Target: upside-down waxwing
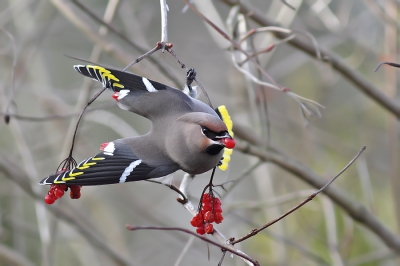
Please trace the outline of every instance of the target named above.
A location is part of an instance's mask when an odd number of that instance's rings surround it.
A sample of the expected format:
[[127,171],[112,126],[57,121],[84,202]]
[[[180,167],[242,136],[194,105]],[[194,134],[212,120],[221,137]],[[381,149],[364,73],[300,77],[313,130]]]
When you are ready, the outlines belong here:
[[82,65],[75,65],[75,70],[102,83],[104,87],[114,91],[113,97],[121,108],[135,113],[151,120],[152,124],[150,131],[146,134],[141,136],[124,138],[101,144],[100,153],[83,161],[71,170],[52,174],[38,183],[42,185],[61,184],[82,186],[121,183],[165,176],[180,169],[190,174],[201,174],[215,167],[221,160],[224,148],[232,149],[235,145],[232,132],[211,107],[200,101],[187,95],[179,90],[134,74],[98,66]]

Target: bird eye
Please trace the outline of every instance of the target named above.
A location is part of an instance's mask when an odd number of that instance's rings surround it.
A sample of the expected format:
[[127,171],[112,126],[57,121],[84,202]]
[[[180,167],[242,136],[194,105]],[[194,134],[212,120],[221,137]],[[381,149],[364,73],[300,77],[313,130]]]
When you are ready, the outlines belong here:
[[202,132],[206,137],[210,139],[214,139],[216,137],[216,133],[212,131],[206,127],[205,126],[201,126],[202,130]]

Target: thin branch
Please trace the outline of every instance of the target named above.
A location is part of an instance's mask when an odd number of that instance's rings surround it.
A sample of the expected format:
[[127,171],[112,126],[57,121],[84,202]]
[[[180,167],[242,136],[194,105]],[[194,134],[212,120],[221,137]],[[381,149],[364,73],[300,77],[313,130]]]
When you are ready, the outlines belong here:
[[167,25],[168,20],[167,18],[168,6],[166,2],[166,0],[160,0],[161,18],[161,43],[165,44],[166,43],[168,42],[168,27],[167,29],[168,23]]
[[308,197],[302,202],[279,217],[269,222],[263,226],[257,229],[253,229],[251,232],[244,236],[236,240],[231,242],[231,244],[235,244],[243,241],[257,234],[261,231],[265,229],[274,224],[303,206],[312,200],[319,194],[335,181],[343,172],[347,170],[350,166],[362,153],[366,148],[366,146],[364,146],[348,164],[335,176],[321,188],[319,190],[312,194]]
[[[265,230],[260,233],[264,234],[269,237],[276,241],[282,242],[286,245],[295,249],[309,259],[317,263],[316,265],[322,265],[327,266],[332,265],[326,261],[323,257],[321,257],[317,254],[303,246],[302,244],[294,242],[292,239],[275,233],[270,230]],[[250,226],[254,227],[258,226],[257,225],[254,220],[249,217],[245,217],[241,215],[234,213],[229,214],[232,215],[235,219],[240,220]]]
[[97,230],[95,230],[95,226],[86,221],[84,222],[77,218],[76,214],[72,213],[66,201],[62,207],[53,205],[50,207],[44,203],[43,196],[40,192],[33,191],[32,188],[26,180],[26,174],[16,164],[6,157],[0,157],[0,172],[2,172],[4,177],[5,177],[17,185],[27,193],[36,203],[44,205],[47,207],[46,209],[59,219],[60,219],[74,227],[80,234],[83,237],[95,247],[96,247],[113,260],[118,265],[131,265],[130,260],[123,255],[105,240]]
[[[195,76],[194,79],[201,89],[208,102],[209,106],[213,108],[213,106],[209,97],[205,89],[198,79]],[[168,51],[177,61],[181,66],[183,69],[187,70],[186,66],[178,57],[172,49],[168,49]]]
[[[388,229],[378,218],[368,211],[368,210],[365,206],[354,200],[345,192],[332,184],[328,189],[323,191],[326,195],[344,210],[352,218],[362,224],[378,236],[386,245],[399,254],[400,254],[400,237]],[[273,152],[260,149],[248,143],[237,142],[235,149],[244,153],[252,155],[257,157],[263,161],[273,163],[287,171],[314,187],[319,188],[325,185],[325,180],[311,169],[291,157],[276,150]],[[242,139],[246,137],[244,132],[240,130],[241,135],[238,134],[239,131],[235,130],[235,136]],[[249,134],[254,134],[251,130],[246,133]]]
[[166,184],[155,180],[148,179],[146,180],[142,180],[145,181],[153,183],[160,184],[166,186],[172,190],[176,192],[181,196],[181,200],[184,202],[186,202],[188,200],[184,193],[183,193],[176,187],[170,184]]
[[291,9],[293,10],[297,10],[296,9],[293,5],[289,4],[286,0],[281,0],[281,2]]
[[190,236],[190,237],[186,244],[182,250],[182,251],[175,262],[174,266],[179,266],[179,265],[184,257],[187,253],[193,242],[195,238],[194,236]]
[[[242,254],[246,254],[245,253],[237,249],[232,245],[228,244],[228,241],[224,235],[216,228],[214,228],[212,235],[219,243],[223,243],[224,245],[228,245],[230,248]],[[188,189],[189,186],[195,175],[191,175],[186,173],[181,183],[179,190],[187,197]],[[179,199],[178,198],[178,202],[182,203],[185,208],[190,212],[193,217],[197,214],[198,209],[194,206],[190,200],[188,200],[185,202]],[[249,264],[250,262],[243,258],[241,258],[245,263]]]
[[34,264],[21,254],[15,250],[12,249],[7,246],[0,244],[0,261],[1,261],[7,265],[20,266],[30,266],[34,265]]
[[[395,100],[389,97],[376,87],[357,71],[345,62],[345,60],[335,53],[324,48],[320,47],[321,57],[329,62],[333,68],[344,76],[360,90],[387,110],[400,119],[400,104]],[[240,3],[236,0],[220,0],[230,6],[240,5],[240,13],[246,14],[251,13],[250,19],[262,26],[274,26],[281,27],[280,24],[267,18],[263,13],[247,4],[242,1]],[[294,39],[288,42],[288,43],[298,49],[316,58],[314,46],[308,43],[298,39]],[[283,39],[287,37],[286,34],[275,32],[274,35],[278,38]]]
[[194,236],[204,241],[220,248],[222,249],[220,250],[225,250],[230,252],[250,262],[256,266],[260,264],[245,254],[234,249],[226,245],[219,244],[219,243],[209,239],[196,233],[186,229],[177,227],[166,227],[144,226],[138,226],[126,225],[126,228],[131,231],[142,230],[151,230],[172,231],[180,231]]
[[374,70],[375,73],[383,64],[384,64],[392,66],[398,68],[400,68],[400,64],[395,63],[391,62],[389,62],[383,61],[385,62],[380,62],[378,65]]
[[10,116],[9,111],[10,107],[14,100],[15,93],[14,82],[15,71],[17,62],[17,54],[15,40],[12,34],[0,26],[0,30],[4,32],[9,38],[11,42],[12,46],[13,56],[13,62],[11,72],[11,82],[9,99],[6,105],[5,114],[5,116],[4,116],[6,124],[8,124],[10,120]]
[[[88,8],[77,0],[70,0],[74,3],[84,12],[88,15],[95,21],[103,25],[108,28],[108,29],[130,45],[135,49],[141,54],[142,54],[146,53],[147,49],[140,46],[129,39],[122,33],[117,30],[110,24],[104,21],[95,14]],[[148,56],[148,60],[156,66],[158,67],[159,72],[163,74],[175,84],[175,86],[180,86],[180,82],[168,68],[161,65],[159,61],[158,62],[155,58],[149,57]]]
[[148,57],[155,52],[159,50],[163,47],[161,43],[158,42],[156,46],[147,52],[143,54],[123,68],[121,71],[125,71],[135,64],[139,62],[145,58]]
[[[16,114],[9,114],[2,112],[0,112],[0,116],[3,116],[8,115],[13,118],[17,120],[31,122],[44,122],[61,119],[66,119],[71,117],[80,115],[81,112],[77,112],[69,114],[61,115],[54,115],[38,117],[28,116]],[[86,110],[86,113],[92,112],[94,111],[112,107],[116,106],[115,105],[115,103],[105,103],[107,104],[103,104],[100,106]]]

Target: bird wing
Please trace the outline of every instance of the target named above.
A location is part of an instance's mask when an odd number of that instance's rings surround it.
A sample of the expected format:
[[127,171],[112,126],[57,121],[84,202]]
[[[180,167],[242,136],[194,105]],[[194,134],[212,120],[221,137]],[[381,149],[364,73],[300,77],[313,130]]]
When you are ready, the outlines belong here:
[[53,174],[44,179],[39,182],[40,185],[61,184],[86,186],[95,185],[100,185],[120,183],[143,180],[151,178],[160,177],[167,175],[178,170],[178,166],[173,164],[153,166],[147,164],[133,153],[129,147],[121,145],[115,144],[115,142],[110,142],[103,144],[102,143],[103,151],[92,157],[81,162],[74,168],[69,171],[59,172]]
[[114,92],[118,92],[122,90],[150,92],[153,92],[161,90],[165,90],[167,86],[165,85],[134,74],[127,72],[120,71],[115,69],[110,69],[98,66],[90,65],[74,65],[74,69],[81,74],[85,76],[90,77],[95,80],[101,82],[105,88],[113,90]]
[[108,88],[115,92],[113,98],[117,101],[120,108],[126,110],[136,113],[153,121],[159,117],[178,116],[191,111],[198,106],[202,106],[203,103],[194,104],[191,98],[179,90],[135,74],[93,65],[74,65],[75,70],[83,75],[91,78],[102,83],[104,88]]

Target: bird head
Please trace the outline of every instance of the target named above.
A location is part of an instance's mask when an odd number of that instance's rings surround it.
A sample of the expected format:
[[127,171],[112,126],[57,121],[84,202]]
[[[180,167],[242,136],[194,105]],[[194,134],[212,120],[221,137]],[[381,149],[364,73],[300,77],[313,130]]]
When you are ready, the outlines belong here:
[[221,158],[225,147],[232,149],[235,145],[235,141],[230,135],[224,122],[216,115],[200,112],[191,112],[179,117],[170,128],[166,138],[166,149],[169,157],[180,165],[182,169],[189,173],[198,174],[205,172],[217,165]]
[[231,137],[226,129],[224,130],[218,131],[214,131],[208,127],[203,125],[201,125],[201,133],[208,139],[209,143],[205,150],[208,154],[213,155],[218,154],[222,149],[226,147],[230,149],[233,149],[235,145],[235,140]]

